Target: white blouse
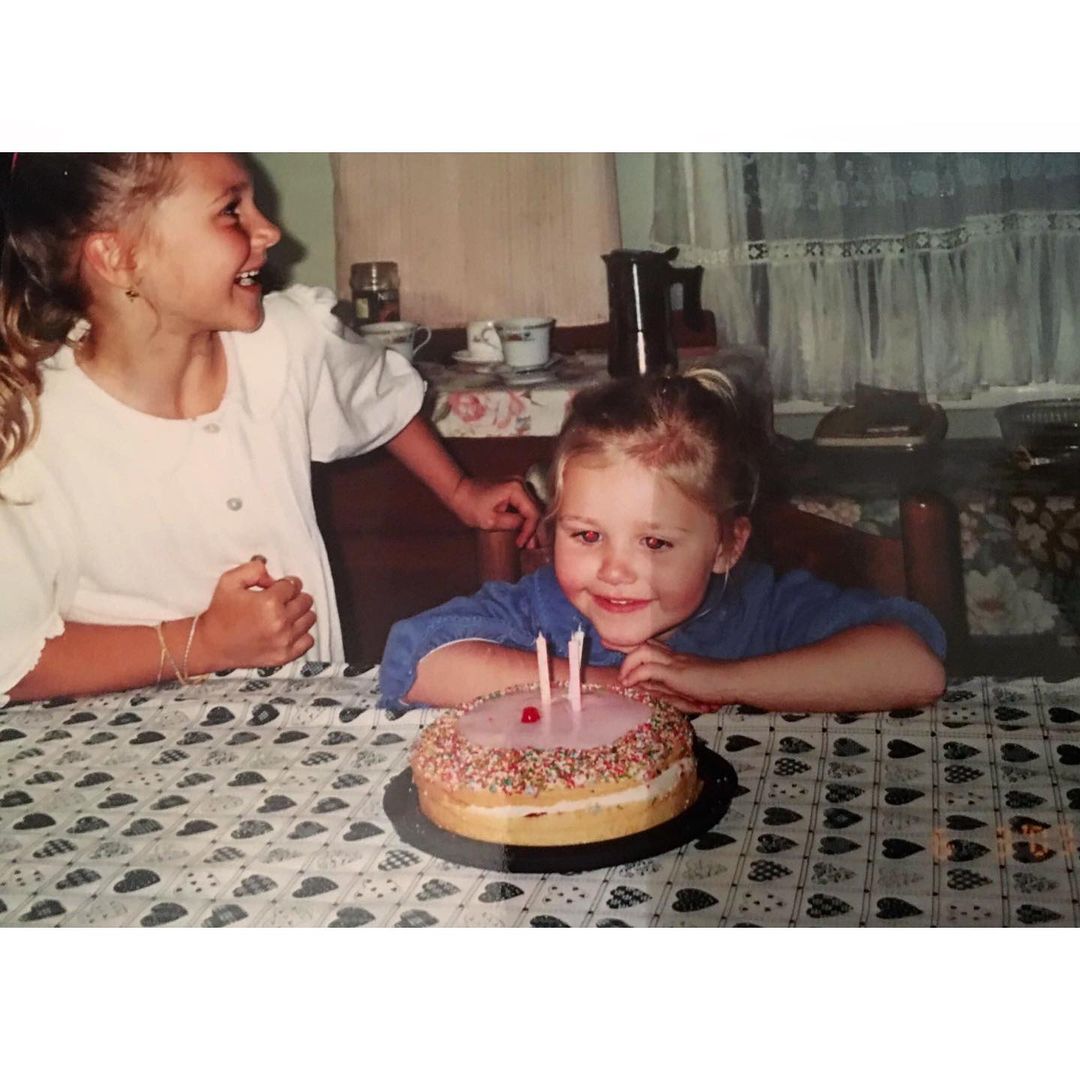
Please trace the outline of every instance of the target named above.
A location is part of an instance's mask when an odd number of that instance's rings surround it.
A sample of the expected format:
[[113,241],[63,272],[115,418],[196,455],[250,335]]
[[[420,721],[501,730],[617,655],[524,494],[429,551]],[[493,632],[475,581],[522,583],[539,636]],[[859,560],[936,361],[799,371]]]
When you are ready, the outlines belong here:
[[42,422],[38,442],[0,477],[0,698],[36,664],[46,640],[63,632],[64,621],[118,625],[152,624],[205,611],[221,573],[261,553],[272,576],[296,575],[314,599],[315,645],[308,658],[335,661],[344,659],[330,566],[316,522],[310,484],[310,462],[334,460],[372,450],[394,437],[420,409],[425,385],[410,363],[395,352],[376,349],[345,328],[330,311],[336,299],[330,290],[298,286],[266,297],[264,323],[253,333],[222,333],[228,368],[226,392],[217,410],[193,419],[173,420],[146,415],[112,398],[77,366],[67,345],[43,365]]

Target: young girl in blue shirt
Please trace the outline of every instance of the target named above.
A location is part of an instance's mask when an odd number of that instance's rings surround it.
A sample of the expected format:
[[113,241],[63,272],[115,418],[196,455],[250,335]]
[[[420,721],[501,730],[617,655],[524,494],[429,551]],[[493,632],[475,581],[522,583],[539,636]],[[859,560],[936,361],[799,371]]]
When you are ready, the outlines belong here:
[[528,543],[540,512],[520,482],[486,483],[464,476],[420,414],[424,383],[403,356],[364,344],[331,315],[332,293],[300,286],[264,297],[259,275],[281,232],[255,205],[250,176],[240,160],[227,154],[19,154],[0,169],[0,702],[122,689],[229,668],[279,665],[302,656],[321,661],[345,660],[328,559],[315,521],[309,465],[385,446],[470,526],[518,530],[518,543]]
[[555,679],[568,679],[567,643],[578,626],[585,632],[586,682],[638,687],[693,713],[736,701],[770,710],[868,710],[930,703],[943,692],[945,636],[930,612],[912,601],[835,587],[799,570],[778,578],[769,567],[744,559],[759,471],[754,430],[741,411],[733,384],[720,372],[703,370],[684,376],[621,380],[577,394],[558,440],[551,470],[553,496],[547,517],[554,528],[554,563],[514,584],[489,583],[473,597],[457,599],[392,627],[380,675],[385,702],[393,709],[416,704],[455,705],[484,694],[536,680],[535,640],[540,633],[549,641]]

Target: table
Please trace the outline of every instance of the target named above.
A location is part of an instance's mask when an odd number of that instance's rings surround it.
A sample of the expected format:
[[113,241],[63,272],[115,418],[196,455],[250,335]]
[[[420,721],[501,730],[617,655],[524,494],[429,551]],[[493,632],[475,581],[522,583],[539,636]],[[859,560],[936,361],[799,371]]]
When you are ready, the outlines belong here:
[[897,492],[911,488],[936,490],[951,499],[958,512],[968,623],[972,637],[988,645],[1013,643],[1009,647],[1029,650],[1033,656],[1053,650],[1080,673],[1080,475],[1073,469],[1055,468],[1024,470],[1015,467],[999,440],[947,440],[942,446],[918,455],[823,450],[795,443],[782,464],[788,494],[801,508],[869,532],[898,535]]
[[819,926],[1079,925],[1076,830],[1080,829],[1080,680],[956,680],[935,708],[859,715],[763,714],[731,706],[693,721],[698,735],[734,766],[740,789],[720,824],[692,843],[660,857],[579,874],[509,875],[451,864],[401,843],[382,808],[383,787],[406,767],[410,744],[434,712],[416,709],[396,719],[377,707],[377,671],[297,662],[281,670],[233,672],[193,685],[11,706],[0,712],[0,926],[381,926]]
[[418,361],[416,367],[428,382],[427,412],[443,438],[498,438],[510,436],[554,437],[558,434],[573,394],[584,387],[609,380],[606,353],[579,352],[559,358],[546,372],[499,375],[500,368],[478,369],[455,364],[447,365]]

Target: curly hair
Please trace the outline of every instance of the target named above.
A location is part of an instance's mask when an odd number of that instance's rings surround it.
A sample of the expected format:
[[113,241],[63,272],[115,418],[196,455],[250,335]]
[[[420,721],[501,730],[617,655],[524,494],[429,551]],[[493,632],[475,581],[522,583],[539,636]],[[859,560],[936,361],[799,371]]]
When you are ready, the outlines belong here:
[[0,165],[0,310],[0,470],[15,459],[33,442],[39,424],[40,364],[67,340],[76,322],[87,314],[88,299],[81,272],[82,243],[92,233],[137,225],[155,201],[170,191],[177,180],[170,153],[21,153]]

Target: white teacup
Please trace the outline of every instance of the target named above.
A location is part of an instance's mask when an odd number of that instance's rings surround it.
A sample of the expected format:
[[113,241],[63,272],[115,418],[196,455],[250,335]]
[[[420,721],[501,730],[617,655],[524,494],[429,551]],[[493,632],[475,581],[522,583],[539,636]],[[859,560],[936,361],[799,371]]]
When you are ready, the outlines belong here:
[[545,366],[550,360],[551,335],[555,320],[550,317],[537,316],[500,319],[495,321],[494,326],[502,345],[504,361],[510,367],[522,370],[536,369]]
[[466,348],[471,358],[479,363],[501,363],[503,359],[503,351],[501,342],[492,320],[480,320],[467,323],[466,328]]
[[[415,352],[419,351],[430,340],[431,332],[429,328],[410,322],[376,322],[363,325],[358,329],[361,336],[386,348],[392,349],[411,361]],[[417,335],[425,335],[420,342],[416,343]]]

